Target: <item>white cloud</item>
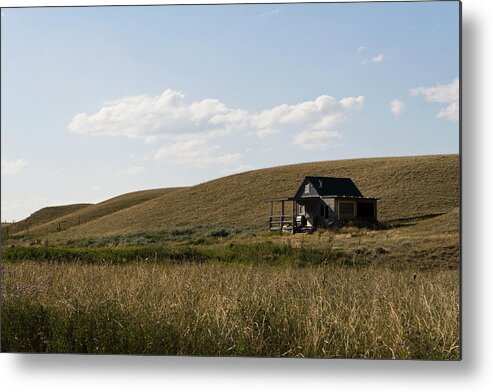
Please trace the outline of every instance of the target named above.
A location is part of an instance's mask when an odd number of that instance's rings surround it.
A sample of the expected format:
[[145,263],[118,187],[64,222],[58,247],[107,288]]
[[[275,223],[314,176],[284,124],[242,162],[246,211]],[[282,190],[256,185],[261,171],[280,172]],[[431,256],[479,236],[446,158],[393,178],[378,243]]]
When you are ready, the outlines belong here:
[[249,122],[251,128],[256,129],[256,134],[261,137],[281,131],[286,132],[296,132],[328,130],[346,119],[346,113],[351,110],[360,108],[364,102],[364,96],[354,97],[347,97],[338,101],[334,98],[326,95],[322,95],[312,101],[307,101],[293,105],[284,104],[270,109],[263,110],[262,112],[252,115]]
[[371,59],[372,62],[382,62],[384,60],[385,56],[384,54],[380,54],[376,56]]
[[404,110],[406,106],[405,106],[404,102],[403,102],[398,99],[393,99],[390,103],[390,110],[394,117],[399,117],[400,115]]
[[276,8],[276,9],[269,11],[266,12],[259,15],[260,18],[268,18],[273,16],[279,13],[280,12],[279,8]]
[[230,169],[224,169],[222,173],[227,175],[240,173],[248,171],[255,170],[256,168],[255,166],[247,164],[242,164],[238,166]]
[[27,164],[29,162],[21,158],[14,161],[10,161],[2,160],[1,163],[1,174],[4,175],[11,175],[20,173]]
[[209,138],[227,135],[233,130],[251,132],[262,138],[278,132],[296,132],[328,130],[345,120],[348,112],[361,107],[365,101],[363,96],[343,98],[339,100],[327,95],[322,95],[311,101],[306,101],[292,105],[284,104],[250,114],[247,110],[230,108],[216,99],[208,98],[188,105],[182,92],[168,89],[162,95],[154,97],[142,96],[128,97],[105,103],[98,113],[90,115],[82,113],[75,116],[67,127],[69,131],[83,134],[124,136],[130,138],[139,138],[149,143],[163,137],[184,143],[191,138],[200,138],[204,143],[204,138]]
[[451,83],[444,85],[439,84],[431,87],[420,87],[411,89],[410,92],[412,96],[416,96],[420,95],[424,96],[426,101],[442,103],[448,103],[449,105],[441,109],[437,114],[437,118],[444,118],[453,121],[459,121],[459,79],[455,78]]
[[143,172],[144,168],[140,166],[132,166],[128,168],[117,172],[116,175],[116,176],[129,175],[134,175]]
[[154,156],[155,160],[166,162],[178,166],[201,168],[218,165],[230,165],[239,164],[241,159],[241,154],[237,153],[233,154],[229,153],[223,153],[219,152],[219,146],[211,144],[203,139],[190,139],[177,142],[169,146],[159,149]]
[[68,130],[75,133],[97,135],[124,136],[130,138],[140,138],[152,143],[156,138],[164,136],[179,136],[185,134],[201,132],[228,131],[225,127],[219,128],[214,122],[215,116],[228,116],[234,118],[237,114],[235,110],[228,108],[222,103],[216,99],[206,99],[187,105],[181,92],[169,89],[162,94],[154,97],[140,96],[125,97],[117,100],[105,103],[97,113],[90,115],[83,113],[77,114],[68,125]]
[[360,52],[366,49],[366,47],[365,46],[361,46],[357,48],[356,51],[359,52]]
[[438,118],[444,118],[453,121],[458,121],[459,119],[459,105],[458,101],[452,103],[446,107],[441,109],[437,115]]
[[322,150],[327,148],[331,146],[330,139],[339,138],[343,137],[339,133],[334,131],[320,130],[313,130],[309,131],[304,131],[296,135],[295,136],[292,142],[292,144],[296,145],[304,149],[311,150]]

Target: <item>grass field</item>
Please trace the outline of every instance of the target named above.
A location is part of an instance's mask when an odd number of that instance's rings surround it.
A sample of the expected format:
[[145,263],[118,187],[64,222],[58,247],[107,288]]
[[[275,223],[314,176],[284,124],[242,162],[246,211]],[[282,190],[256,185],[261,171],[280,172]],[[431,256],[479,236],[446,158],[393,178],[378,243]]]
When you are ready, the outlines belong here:
[[194,264],[161,264],[135,263],[128,265],[101,265],[73,263],[60,266],[32,261],[5,265],[2,319],[2,347],[3,351],[40,352],[66,352],[230,356],[385,358],[456,359],[459,355],[457,270],[441,270],[420,272],[416,275],[409,269],[394,270],[381,267],[354,268],[335,266],[300,268],[286,266],[228,265],[222,263]]
[[[50,222],[42,219],[27,232],[2,235],[2,352],[59,352],[298,357],[460,359],[459,336],[459,225],[458,156],[434,156],[384,159],[369,159],[313,163],[268,169],[231,176],[188,188],[137,192],[56,216]],[[268,214],[265,198],[294,193],[298,180],[306,174],[350,176],[367,196],[379,196],[379,226],[371,228],[351,226],[296,235],[268,233],[264,224]],[[86,223],[74,223],[77,215],[86,216]],[[74,224],[57,230],[60,220]]]

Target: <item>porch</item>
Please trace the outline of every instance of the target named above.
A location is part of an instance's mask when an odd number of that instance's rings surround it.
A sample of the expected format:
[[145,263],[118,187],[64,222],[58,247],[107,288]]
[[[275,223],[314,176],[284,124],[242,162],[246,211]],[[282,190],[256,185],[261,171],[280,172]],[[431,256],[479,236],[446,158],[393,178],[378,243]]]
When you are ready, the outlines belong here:
[[278,231],[291,233],[304,232],[308,232],[313,230],[312,223],[308,221],[305,216],[304,211],[300,214],[298,210],[301,206],[294,197],[285,197],[283,198],[277,198],[269,199],[270,205],[269,228],[270,231]]

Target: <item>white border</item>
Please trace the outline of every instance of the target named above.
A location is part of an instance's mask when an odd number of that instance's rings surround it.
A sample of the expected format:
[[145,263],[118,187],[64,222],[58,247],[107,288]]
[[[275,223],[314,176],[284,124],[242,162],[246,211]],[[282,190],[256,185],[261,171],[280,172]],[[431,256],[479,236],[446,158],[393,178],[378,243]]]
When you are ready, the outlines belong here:
[[[0,386],[3,390],[98,391],[196,390],[203,391],[252,391],[261,390],[278,391],[321,391],[331,387],[335,390],[372,392],[370,391],[486,391],[493,386],[493,380],[490,362],[493,362],[493,329],[491,300],[493,296],[493,260],[490,256],[493,248],[489,245],[493,221],[491,202],[488,197],[493,194],[493,183],[491,173],[493,166],[492,140],[493,136],[492,112],[489,94],[492,88],[493,52],[491,48],[493,24],[490,18],[493,2],[484,0],[463,0],[463,151],[463,362],[396,361],[261,359],[235,358],[231,359],[217,358],[55,355],[24,355],[0,354]],[[165,4],[173,1],[72,1],[62,0],[54,1],[0,0],[0,6],[43,5]],[[183,1],[179,3],[204,3],[204,1]],[[490,206],[482,211],[476,206]],[[215,0],[215,4],[229,1]]]

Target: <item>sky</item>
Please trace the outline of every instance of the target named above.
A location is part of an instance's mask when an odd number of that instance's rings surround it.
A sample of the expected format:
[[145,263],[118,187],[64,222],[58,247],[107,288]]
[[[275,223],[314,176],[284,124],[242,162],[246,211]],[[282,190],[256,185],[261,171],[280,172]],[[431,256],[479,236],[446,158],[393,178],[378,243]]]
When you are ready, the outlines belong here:
[[144,189],[192,185],[220,177],[250,170],[302,162],[373,157],[459,153],[459,2],[446,1],[415,3],[266,4],[248,5],[120,7],[1,8],[1,221],[21,220],[42,207],[84,202],[96,203],[123,193]]

